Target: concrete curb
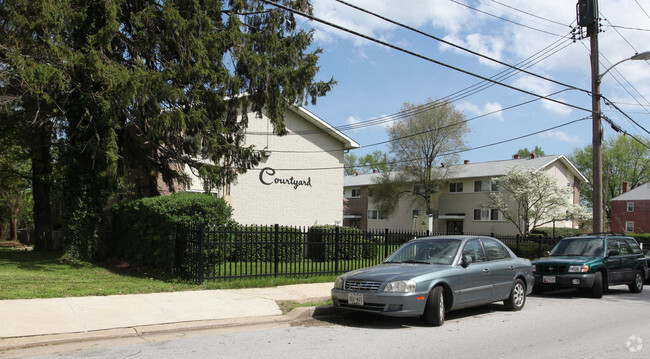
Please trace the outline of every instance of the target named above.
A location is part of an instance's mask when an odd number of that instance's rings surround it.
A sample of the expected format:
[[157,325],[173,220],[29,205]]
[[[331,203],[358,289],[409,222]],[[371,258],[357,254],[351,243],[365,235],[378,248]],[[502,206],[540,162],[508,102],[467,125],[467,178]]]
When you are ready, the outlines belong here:
[[82,332],[21,337],[0,339],[0,353],[10,350],[22,349],[71,343],[89,341],[111,340],[125,338],[140,338],[150,336],[161,336],[181,332],[195,332],[221,330],[241,328],[249,326],[259,326],[295,323],[315,317],[325,317],[333,314],[336,310],[330,305],[314,307],[299,307],[283,315],[243,318],[208,320],[158,324]]

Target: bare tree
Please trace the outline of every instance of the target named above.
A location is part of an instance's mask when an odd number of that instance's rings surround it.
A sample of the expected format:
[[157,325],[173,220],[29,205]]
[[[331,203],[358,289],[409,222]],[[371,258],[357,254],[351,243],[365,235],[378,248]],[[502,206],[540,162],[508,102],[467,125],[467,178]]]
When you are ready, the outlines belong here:
[[390,153],[395,163],[403,169],[394,172],[393,176],[380,176],[370,194],[373,200],[378,204],[379,210],[386,215],[390,215],[396,208],[397,200],[403,196],[410,196],[425,206],[426,214],[433,214],[432,201],[433,197],[437,194],[440,183],[449,175],[449,166],[439,168],[439,163],[444,162],[448,164],[454,163],[458,158],[458,151],[466,147],[464,140],[466,135],[470,130],[466,123],[464,114],[458,110],[449,102],[429,99],[427,103],[417,105],[409,103],[404,104],[401,111],[402,119],[387,128],[387,132],[390,139]]

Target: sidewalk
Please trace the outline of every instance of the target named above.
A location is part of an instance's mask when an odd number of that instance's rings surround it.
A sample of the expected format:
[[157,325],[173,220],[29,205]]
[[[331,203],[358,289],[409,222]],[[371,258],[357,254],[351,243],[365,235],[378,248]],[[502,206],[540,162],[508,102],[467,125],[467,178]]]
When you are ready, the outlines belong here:
[[[276,301],[287,301],[306,302],[324,300],[330,297],[331,283],[314,283],[265,288],[252,288],[229,290],[212,290],[126,295],[56,298],[44,299],[0,300],[0,350],[34,344],[38,336],[42,340],[47,337],[72,338],[87,337],[89,332],[108,331],[114,337],[124,332],[117,329],[166,325],[158,329],[170,331],[176,328],[209,327],[235,325],[239,322],[244,323],[255,322],[254,318],[276,321],[285,320]],[[124,334],[134,332],[128,329]]]

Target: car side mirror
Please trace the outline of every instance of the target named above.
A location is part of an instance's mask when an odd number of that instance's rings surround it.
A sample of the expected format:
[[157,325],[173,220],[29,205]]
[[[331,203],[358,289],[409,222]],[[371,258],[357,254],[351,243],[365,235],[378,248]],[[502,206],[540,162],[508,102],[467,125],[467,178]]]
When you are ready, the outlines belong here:
[[608,256],[616,256],[620,254],[621,253],[617,250],[612,250],[608,252]]
[[468,255],[463,255],[461,259],[461,263],[460,263],[463,268],[467,268],[468,267],[471,262],[472,264],[472,258]]
[[550,251],[544,251],[544,256],[548,257],[550,255]]

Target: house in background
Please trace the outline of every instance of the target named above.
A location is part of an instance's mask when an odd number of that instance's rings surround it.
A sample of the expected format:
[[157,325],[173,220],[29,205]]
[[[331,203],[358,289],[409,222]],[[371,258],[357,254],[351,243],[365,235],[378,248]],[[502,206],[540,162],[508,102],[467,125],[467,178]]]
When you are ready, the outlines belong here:
[[650,182],[631,189],[629,182],[623,182],[622,194],[612,199],[611,206],[610,231],[618,233],[626,232],[633,233],[650,233]]
[[[435,211],[431,228],[434,232],[456,233],[507,234],[518,234],[516,227],[504,219],[502,214],[496,209],[484,208],[487,201],[486,193],[497,190],[490,179],[505,175],[508,169],[516,166],[547,172],[557,179],[558,184],[572,188],[572,200],[575,204],[579,203],[580,194],[579,189],[581,184],[588,181],[564,155],[546,156],[538,156],[531,154],[530,158],[520,158],[518,154],[508,160],[473,163],[464,160],[464,164],[449,166],[440,166],[448,172],[432,205]],[[348,209],[344,217],[344,225],[365,229],[420,230],[427,229],[429,219],[425,212],[424,205],[406,196],[400,199],[397,210],[389,217],[385,216],[376,209],[368,193],[379,173],[373,173],[354,176],[346,176],[344,180],[344,195],[348,200]],[[563,218],[555,221],[555,227],[574,227],[578,225],[571,220]]]
[[[249,114],[249,123],[246,133],[246,146],[253,145],[263,153],[263,159],[258,166],[238,176],[237,182],[225,188],[216,189],[213,193],[224,198],[233,208],[233,217],[238,223],[248,225],[265,225],[310,226],[316,224],[341,224],[343,203],[342,195],[344,171],[344,153],[351,149],[359,148],[359,144],[312,113],[301,107],[290,107],[284,115],[284,124],[288,132],[286,136],[278,136],[273,133],[270,121],[266,116],[259,118],[253,113]],[[203,182],[192,174],[192,185],[187,191],[204,192]]]

